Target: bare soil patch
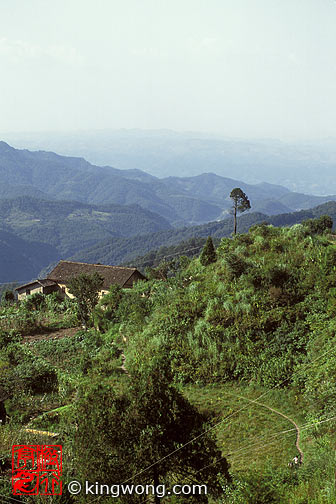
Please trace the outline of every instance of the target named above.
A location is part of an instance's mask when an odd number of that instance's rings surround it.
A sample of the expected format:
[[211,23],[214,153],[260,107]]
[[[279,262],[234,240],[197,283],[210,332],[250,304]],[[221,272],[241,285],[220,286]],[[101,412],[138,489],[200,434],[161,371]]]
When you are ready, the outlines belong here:
[[82,328],[80,327],[75,327],[73,328],[57,329],[54,331],[43,333],[36,334],[32,335],[28,335],[24,336],[23,342],[28,343],[36,341],[55,339],[59,339],[68,337],[72,337]]

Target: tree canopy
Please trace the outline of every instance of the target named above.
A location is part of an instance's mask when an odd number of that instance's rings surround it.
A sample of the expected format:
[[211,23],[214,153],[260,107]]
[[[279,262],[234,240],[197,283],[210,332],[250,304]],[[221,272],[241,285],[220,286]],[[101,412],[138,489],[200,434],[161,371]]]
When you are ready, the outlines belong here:
[[[163,355],[151,362],[144,364],[136,371],[132,369],[130,386],[126,389],[100,382],[86,384],[80,392],[73,413],[69,418],[70,426],[76,425],[76,430],[72,438],[74,454],[81,459],[80,468],[84,475],[89,473],[93,479],[104,481],[126,481],[130,483],[156,486],[160,484],[171,485],[182,482],[190,484],[205,484],[208,488],[208,493],[215,497],[221,495],[222,488],[218,478],[218,473],[229,482],[228,463],[216,446],[215,440],[207,430],[206,418],[192,406],[184,396],[178,392],[173,383],[169,364]],[[133,495],[124,498],[126,502],[137,502],[137,497]],[[197,496],[197,502],[209,502],[205,496]],[[85,461],[81,458],[84,450],[86,454]],[[160,502],[156,497],[155,502]]]
[[69,283],[69,293],[75,296],[77,304],[77,314],[81,323],[86,327],[92,315],[94,308],[98,302],[99,296],[99,291],[101,290],[104,280],[98,273],[94,273],[91,275],[83,273],[71,279]]
[[231,200],[232,198],[232,206],[234,217],[234,234],[238,233],[237,232],[237,212],[241,213],[251,208],[250,202],[246,194],[239,188],[235,188],[231,191],[230,196]]
[[216,251],[213,242],[212,238],[209,236],[202,250],[200,257],[200,261],[203,266],[206,266],[216,261]]

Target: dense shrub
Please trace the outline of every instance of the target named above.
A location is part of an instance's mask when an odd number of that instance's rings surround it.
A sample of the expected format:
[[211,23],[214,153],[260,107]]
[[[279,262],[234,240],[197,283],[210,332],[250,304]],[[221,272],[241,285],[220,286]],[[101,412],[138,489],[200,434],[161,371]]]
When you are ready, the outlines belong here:
[[248,281],[256,288],[259,288],[263,285],[264,281],[264,276],[263,272],[261,268],[257,266],[255,266],[250,268],[248,273],[247,276]]
[[242,257],[233,252],[228,252],[225,256],[225,261],[229,272],[233,279],[234,278],[238,278],[246,271],[248,266],[246,262]]
[[330,274],[335,274],[336,268],[336,247],[334,246],[327,246],[326,251],[325,258],[323,268],[324,266],[324,271],[327,275]]
[[249,228],[249,233],[255,236],[260,236],[265,237],[271,234],[271,228],[270,224],[266,221],[254,225]]
[[45,307],[46,303],[46,297],[43,293],[38,292],[29,296],[24,300],[22,302],[26,310],[30,311],[31,310],[40,310]]
[[31,359],[27,358],[15,367],[14,374],[15,380],[19,383],[22,388],[30,390],[34,393],[43,392],[49,392],[57,389],[57,373],[53,367],[43,359]]
[[[144,347],[164,345],[175,379],[182,382],[195,381],[207,382],[232,379],[253,379],[268,386],[288,380],[305,355],[310,334],[309,314],[314,310],[318,312],[326,309],[327,304],[321,306],[321,296],[326,296],[330,287],[321,268],[323,261],[331,268],[334,260],[333,246],[325,247],[320,238],[302,237],[303,226],[294,230],[262,225],[251,231],[246,241],[241,234],[232,240],[224,239],[217,250],[218,260],[211,269],[200,268],[194,260],[183,274],[189,278],[187,283],[178,279],[166,282],[154,281],[144,297],[136,297],[134,291],[130,296],[130,304],[122,301],[118,309],[118,323],[127,346],[126,351],[139,362]],[[336,304],[331,296],[327,306],[336,313]],[[143,302],[146,309],[142,313],[141,306]]]
[[329,232],[331,231],[333,226],[333,222],[331,218],[327,215],[324,215],[319,218],[313,219],[308,219],[302,222],[303,225],[307,230],[310,234],[321,234],[325,232],[325,231]]
[[202,250],[200,257],[200,263],[204,266],[206,266],[215,262],[217,257],[216,255],[216,251],[211,237],[209,236]]
[[3,294],[1,300],[2,304],[7,305],[13,304],[15,300],[15,296],[12,290],[8,290],[7,288]]
[[16,343],[11,343],[4,348],[1,354],[3,362],[7,362],[5,375],[0,376],[0,383],[6,389],[11,389],[17,393],[20,391],[30,391],[34,393],[43,392],[48,392],[56,389],[57,385],[57,374],[54,367],[44,359],[31,353],[27,347]]
[[275,266],[270,266],[266,269],[265,274],[265,278],[268,283],[272,286],[279,287],[281,287],[290,280],[291,276],[290,272],[289,272],[287,267],[284,265],[273,265]]
[[249,234],[237,234],[234,239],[236,243],[247,245],[247,246],[252,244],[253,243],[253,239],[251,235]]
[[10,343],[14,343],[19,341],[21,340],[21,336],[14,331],[12,330],[8,331],[0,330],[0,349],[7,347]]

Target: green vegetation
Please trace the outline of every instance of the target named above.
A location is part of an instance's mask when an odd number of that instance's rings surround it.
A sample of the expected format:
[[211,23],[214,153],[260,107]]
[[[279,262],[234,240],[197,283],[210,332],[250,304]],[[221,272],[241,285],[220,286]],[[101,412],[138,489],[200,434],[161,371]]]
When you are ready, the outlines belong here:
[[250,202],[246,194],[239,188],[235,188],[230,192],[230,197],[232,201],[232,207],[234,218],[234,235],[238,234],[237,233],[237,213],[242,213],[251,208]]
[[[275,225],[291,225],[304,219],[316,217],[314,212],[305,210],[306,214],[290,213],[299,208],[307,209],[330,200],[336,200],[335,196],[312,196],[291,192],[284,187],[265,183],[252,185],[211,173],[207,173],[193,177],[170,177],[159,179],[139,170],[120,170],[110,167],[97,167],[80,158],[59,156],[51,152],[32,152],[15,149],[0,141],[0,167],[2,175],[0,186],[0,278],[2,282],[16,282],[23,283],[35,277],[52,263],[73,256],[85,261],[117,264],[130,261],[162,246],[171,246],[194,237],[221,237],[231,235],[231,225],[229,220],[222,221],[219,228],[217,220],[227,217],[232,202],[228,196],[234,187],[239,187],[248,194],[254,211],[259,213],[239,218],[240,232],[246,232],[251,225],[266,220]],[[323,212],[333,217],[335,210],[329,208]],[[278,220],[266,216],[281,213]],[[180,227],[193,225],[190,229],[170,229]],[[214,221],[204,227],[194,225]],[[132,236],[142,236],[133,244]]]
[[[179,251],[186,256],[182,249],[185,244],[193,246],[193,240],[196,240],[196,246],[206,243],[199,241],[210,236],[213,240],[231,236],[232,232],[232,218],[228,218],[221,221],[208,223],[203,225],[175,229],[129,238],[116,238],[108,239],[90,248],[77,253],[71,258],[71,260],[95,263],[100,262],[104,264],[114,264],[127,263],[137,267],[157,265],[162,252],[166,252],[163,256]],[[329,202],[312,209],[272,216],[253,212],[242,215],[237,219],[240,233],[247,232],[251,226],[265,222],[277,226],[290,226],[308,219],[315,219],[327,214],[336,222],[336,202]],[[177,246],[176,250],[169,248]],[[189,249],[188,245],[185,250]]]
[[331,217],[327,215],[322,215],[320,218],[316,219],[308,219],[304,221],[303,222],[304,225],[308,230],[311,234],[322,234],[327,231],[331,232],[331,231],[333,227],[333,221]]
[[216,260],[216,253],[214,245],[211,237],[209,236],[202,250],[200,257],[200,263],[204,266],[206,266],[215,262]]
[[[76,304],[70,300],[62,301],[53,296],[32,296],[18,306],[4,302],[1,309],[0,370],[0,388],[10,396],[3,401],[9,421],[0,428],[0,460],[6,465],[14,438],[19,443],[46,443],[44,435],[25,431],[26,427],[55,432],[63,444],[64,484],[74,478],[113,483],[127,481],[131,484],[208,484],[207,497],[165,497],[167,503],[198,502],[213,504],[277,503],[282,504],[333,504],[336,499],[334,482],[336,406],[335,322],[336,308],[336,247],[330,221],[322,212],[318,219],[286,228],[263,224],[252,226],[248,233],[222,239],[211,261],[181,257],[164,272],[162,264],[153,269],[149,281],[140,281],[130,290],[113,286],[92,311],[93,330],[79,331]],[[115,502],[144,502],[143,496],[116,498]],[[0,495],[11,495],[7,480],[0,480]],[[78,496],[72,502],[84,503],[86,498]],[[63,331],[60,337],[53,337],[55,331]],[[297,455],[302,464],[292,462]],[[28,496],[23,502],[33,503]],[[65,492],[65,502],[71,497]]]
[[0,257],[1,261],[0,276],[2,281],[18,281],[22,282],[37,276],[41,269],[63,257],[67,257],[84,248],[89,247],[110,237],[126,237],[170,229],[171,227],[167,220],[137,205],[90,205],[77,202],[65,201],[50,201],[22,196],[15,199],[7,200],[0,200],[0,220],[4,229],[0,231]]
[[3,290],[2,297],[2,303],[5,304],[9,305],[14,303],[15,301],[15,296],[13,290],[7,288],[6,290]]
[[77,309],[77,317],[84,327],[86,327],[92,316],[94,308],[98,302],[99,296],[99,292],[103,285],[104,279],[98,273],[94,273],[91,275],[83,273],[71,279],[68,287],[70,295],[71,293],[75,298]]
[[[210,465],[202,475],[204,484],[208,484],[208,491],[214,496],[220,497],[222,490],[216,474],[220,471],[226,480],[230,480],[227,463],[224,458],[218,467],[214,468],[211,464],[222,456],[211,434],[203,435],[206,419],[173,385],[169,367],[165,360],[155,359],[147,367],[132,374],[132,382],[128,389],[122,389],[108,382],[104,383],[85,384],[85,388],[81,388],[74,408],[67,419],[74,457],[80,461],[84,450],[88,455],[83,462],[79,462],[79,475],[84,479],[86,474],[99,481],[125,481],[133,474],[141,473],[134,480],[139,484],[158,485],[163,481],[172,485],[188,476],[188,481],[198,483],[197,472],[202,466]],[[138,499],[133,496],[125,496],[124,502],[133,502]],[[179,448],[195,437],[195,442],[186,446],[182,452]],[[92,440],[88,448],[86,439]],[[143,469],[149,466],[148,470],[142,474]],[[161,501],[156,497],[155,502]]]
[[[111,204],[124,205],[137,204],[168,219],[172,223],[201,223],[218,218],[224,210],[228,210],[230,206],[227,196],[234,187],[239,187],[248,194],[255,209],[262,212],[270,198],[274,201],[271,213],[288,212],[301,208],[307,209],[335,198],[335,196],[327,196],[321,197],[295,193],[282,186],[264,183],[252,185],[211,173],[205,173],[195,176],[158,178],[139,170],[120,170],[106,166],[95,166],[80,158],[60,156],[50,152],[33,152],[15,149],[0,141],[0,165],[2,173],[0,188],[0,198],[23,196],[31,196],[41,199],[73,200],[91,204]],[[189,167],[197,165],[201,161],[202,165],[198,167],[197,172],[209,165],[209,158],[218,147],[217,140],[196,160],[194,158]],[[255,171],[260,162],[252,163],[249,156],[253,155],[250,146],[243,149],[248,156],[239,166],[253,166]],[[177,150],[165,159],[164,164],[169,163],[168,157],[177,162],[180,145]],[[257,178],[264,180],[270,178],[269,159],[265,173]],[[216,171],[222,172],[223,166],[232,167],[232,163],[225,161]],[[143,153],[134,161],[133,166],[138,166],[143,157]],[[131,155],[128,140],[126,144],[128,162]],[[183,162],[183,171],[188,170],[188,163]],[[177,170],[175,166],[166,172],[171,174]],[[241,171],[240,177],[244,180],[247,175]],[[297,169],[302,160],[297,160],[295,165]],[[304,163],[305,177],[308,169]],[[145,147],[141,138],[141,150]],[[156,163],[156,170],[161,163]],[[146,166],[149,160],[146,155]],[[166,143],[162,148],[166,150]],[[282,180],[288,179],[287,175]]]

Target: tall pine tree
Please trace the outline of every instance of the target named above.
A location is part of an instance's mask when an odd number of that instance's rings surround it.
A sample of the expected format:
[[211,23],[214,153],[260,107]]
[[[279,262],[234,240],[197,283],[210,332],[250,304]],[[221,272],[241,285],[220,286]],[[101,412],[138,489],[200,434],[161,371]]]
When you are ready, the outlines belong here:
[[233,203],[232,205],[232,209],[234,217],[234,235],[236,235],[237,231],[237,212],[241,213],[251,208],[251,205],[249,200],[246,194],[239,188],[235,188],[231,191],[230,195],[230,199],[231,197]]

